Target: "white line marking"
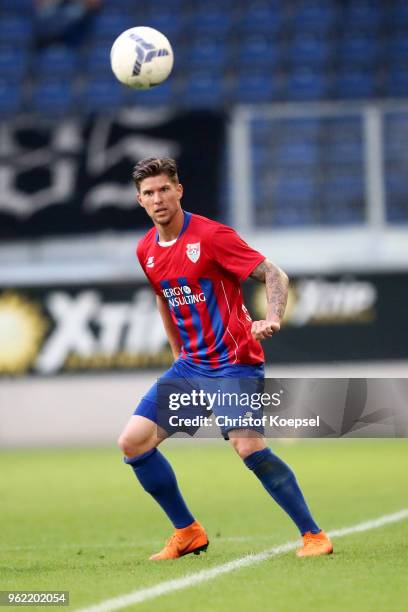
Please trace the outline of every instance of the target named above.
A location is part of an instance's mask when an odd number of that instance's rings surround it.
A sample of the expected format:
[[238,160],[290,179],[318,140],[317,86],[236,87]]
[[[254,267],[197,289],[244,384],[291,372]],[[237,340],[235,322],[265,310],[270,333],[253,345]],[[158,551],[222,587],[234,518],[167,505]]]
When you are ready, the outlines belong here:
[[[250,554],[218,566],[179,578],[159,583],[153,586],[137,590],[121,596],[106,600],[98,604],[80,609],[76,612],[111,612],[135,604],[141,603],[168,593],[187,588],[241,568],[259,563],[277,555],[285,553],[294,549],[299,545],[299,541],[292,541],[255,554]],[[408,518],[408,508],[395,513],[387,515],[352,526],[330,531],[329,535],[337,538],[356,533],[378,528],[388,524],[397,522]]]

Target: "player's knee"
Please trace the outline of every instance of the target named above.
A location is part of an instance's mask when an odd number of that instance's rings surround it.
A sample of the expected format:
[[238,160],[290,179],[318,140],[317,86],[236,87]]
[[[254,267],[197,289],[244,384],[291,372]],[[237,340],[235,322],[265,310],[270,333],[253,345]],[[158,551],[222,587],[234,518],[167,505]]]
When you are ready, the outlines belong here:
[[235,451],[237,452],[241,459],[245,459],[250,455],[255,452],[261,450],[265,447],[265,443],[263,438],[253,437],[245,438],[241,437],[231,438],[231,443]]
[[118,440],[118,445],[122,452],[126,457],[134,457],[150,450],[149,445],[147,440],[137,440],[133,439],[126,434],[122,434]]
[[120,448],[123,454],[127,456],[131,445],[129,440],[127,436],[122,434],[118,439],[117,442],[118,447]]

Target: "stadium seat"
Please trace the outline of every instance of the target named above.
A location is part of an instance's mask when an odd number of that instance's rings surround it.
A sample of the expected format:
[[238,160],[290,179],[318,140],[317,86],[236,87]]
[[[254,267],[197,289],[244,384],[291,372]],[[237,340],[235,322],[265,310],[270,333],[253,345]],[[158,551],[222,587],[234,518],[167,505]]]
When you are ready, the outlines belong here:
[[316,195],[316,182],[313,176],[308,173],[288,173],[286,170],[282,172],[282,176],[278,178],[273,194],[278,200],[294,198],[303,202],[312,202]]
[[343,172],[342,166],[352,163],[357,167],[362,166],[364,153],[363,144],[363,123],[361,118],[347,117],[326,119],[323,122],[324,127],[321,135],[321,146],[322,160],[330,166],[338,167],[339,171]]
[[110,71],[109,60],[112,41],[107,41],[102,43],[98,42],[89,46],[84,58],[84,63],[85,69],[89,76],[101,74],[106,74]]
[[406,174],[403,169],[399,170],[391,170],[389,169],[386,175],[386,213],[387,221],[392,223],[399,222],[408,222],[408,190],[406,178]]
[[353,163],[362,165],[364,153],[362,140],[354,142],[332,142],[326,145],[323,150],[323,158],[326,163],[334,164]]
[[329,88],[329,84],[328,79],[324,72],[307,68],[300,68],[292,71],[287,75],[287,80],[285,92],[286,94],[286,98],[290,100],[316,100],[328,98]]
[[92,78],[86,81],[81,97],[83,108],[86,112],[92,112],[101,111],[108,112],[117,110],[125,101],[126,94],[128,93],[127,89],[124,87],[112,77],[105,77],[101,76],[100,78]]
[[253,120],[251,128],[252,142],[251,157],[255,159],[259,156],[259,163],[261,163],[260,151],[266,151],[264,162],[268,163],[272,156],[276,156],[276,152],[279,148],[284,159],[283,164],[288,160],[293,159],[293,163],[299,163],[302,159],[302,154],[305,158],[305,163],[310,164],[314,163],[317,154],[316,147],[320,137],[321,125],[320,119],[315,119],[292,119],[288,120],[282,119],[273,122],[261,120]]
[[407,223],[408,219],[408,209],[406,205],[407,198],[405,196],[405,202],[395,203],[392,202],[388,204],[386,218],[388,223]]
[[376,89],[375,78],[373,73],[367,70],[340,70],[336,75],[336,80],[334,88],[335,96],[341,99],[360,98],[369,98],[376,94]]
[[251,152],[251,157],[256,154],[257,149],[264,147],[269,149],[272,138],[271,133],[271,126],[269,121],[259,118],[255,118],[251,122],[251,126],[250,130],[251,136],[251,143],[252,147]]
[[318,209],[316,206],[316,188],[315,181],[312,179],[296,179],[282,183],[281,187],[271,196],[274,203],[273,224],[280,227],[317,225],[318,221]]
[[125,89],[123,101],[130,106],[157,107],[170,105],[174,100],[174,96],[171,81],[167,81],[158,87],[154,87],[148,90],[138,91]]
[[363,212],[362,204],[364,200],[363,195],[361,200],[353,202],[353,201],[346,203],[342,201],[336,202],[330,195],[322,208],[320,215],[320,223],[326,225],[350,225],[363,224],[365,219],[364,210]]
[[273,73],[248,71],[243,70],[239,73],[234,82],[233,87],[232,99],[239,103],[261,103],[270,102],[279,98],[281,94],[281,86],[278,77],[275,77]]
[[280,170],[275,167],[271,156],[264,172],[258,170],[256,182],[254,182],[254,188],[253,198],[257,208],[256,218],[264,225],[285,226],[310,225],[315,223],[316,211],[315,203],[316,197],[316,182],[312,173],[298,172],[293,173],[287,168]]
[[404,28],[408,29],[408,5],[406,0],[397,0],[393,5],[389,7],[388,12],[388,18],[391,28]]
[[102,39],[106,39],[111,41],[111,45],[115,38],[125,30],[132,26],[133,21],[130,15],[126,11],[120,10],[103,10],[95,16],[93,27],[93,34],[95,38]]
[[302,33],[295,36],[291,42],[289,50],[289,58],[292,66],[307,66],[319,68],[328,62],[331,54],[331,46],[329,40],[325,37],[317,36],[313,33]]
[[209,36],[205,35],[200,35],[193,39],[185,55],[185,61],[194,66],[204,68],[216,70],[221,70],[225,65],[228,59],[229,47],[222,37]]
[[46,48],[39,52],[35,61],[37,73],[42,76],[59,76],[67,78],[73,77],[77,68],[77,55],[74,50],[63,45],[57,45]]
[[[300,143],[313,143],[318,140],[321,127],[321,122],[320,118],[312,118],[307,119],[303,118],[279,119],[272,123],[268,122],[264,125],[263,130],[274,143],[282,142],[295,144]],[[259,124],[261,129],[262,123]]]
[[304,207],[298,204],[296,206],[288,202],[289,203],[284,203],[274,211],[272,213],[272,225],[275,227],[292,227],[313,226],[317,224],[316,216],[316,212],[312,207],[308,206]]
[[297,118],[292,119],[285,122],[280,121],[279,124],[280,129],[285,130],[285,139],[294,142],[314,142],[319,139],[319,135],[322,127],[322,120],[318,117],[312,117],[307,119],[301,118],[297,119]]
[[112,11],[124,10],[129,12],[131,14],[136,11],[140,11],[144,13],[147,9],[146,3],[142,1],[138,1],[136,4],[134,0],[103,0],[103,7],[105,10]]
[[254,66],[271,69],[277,66],[281,58],[281,48],[271,36],[263,33],[249,33],[241,39],[237,41],[234,51],[234,58],[240,67],[244,66],[250,69]]
[[386,77],[386,81],[385,85],[386,89],[386,94],[389,96],[404,97],[408,96],[408,65],[405,67],[391,67]]
[[358,115],[344,116],[340,116],[322,119],[322,126],[324,130],[324,136],[326,140],[338,142],[348,141],[357,142],[362,138],[362,118]]
[[6,14],[0,15],[0,39],[1,43],[8,43],[16,45],[17,40],[18,42],[18,47],[30,45],[32,39],[33,25],[32,19],[22,13],[10,13]]
[[27,71],[29,64],[29,54],[25,48],[18,48],[13,45],[4,45],[0,44],[0,77],[8,77],[15,80],[22,78]]
[[35,0],[2,0],[1,7],[3,10],[17,12],[22,13],[26,15],[32,14],[34,12]]
[[31,102],[32,108],[36,113],[47,115],[62,115],[77,110],[75,93],[72,85],[70,81],[63,78],[58,78],[50,79],[46,78],[37,81],[34,85]]
[[335,3],[328,0],[310,0],[307,2],[301,3],[300,7],[296,10],[294,12],[291,23],[293,29],[303,33],[307,31],[326,32],[335,25],[337,14]]
[[301,202],[305,205],[312,202],[316,194],[316,183],[312,174],[306,173],[302,171],[291,172],[286,169],[278,170],[272,182],[270,179],[264,184],[277,202],[285,202],[296,201]]
[[373,66],[378,61],[381,51],[381,44],[376,38],[371,35],[365,35],[357,34],[353,33],[346,33],[342,38],[338,47],[336,59],[340,65],[346,65],[352,68],[357,67]]
[[187,27],[194,33],[203,33],[211,35],[226,35],[229,29],[231,28],[233,21],[230,9],[222,7],[217,3],[213,3],[205,2],[205,5],[198,5],[198,6],[187,21]]
[[[156,11],[160,12],[163,10],[172,9],[175,15],[178,16],[183,13],[191,7],[191,0],[154,0],[154,7]],[[143,11],[148,10],[151,5],[151,0],[144,0],[144,7],[142,3]]]
[[399,64],[403,62],[407,62],[408,54],[408,36],[406,32],[396,32],[389,38],[387,46],[388,57],[391,65]]
[[155,4],[151,9],[146,11],[143,16],[143,23],[158,30],[168,37],[173,46],[175,40],[178,36],[183,26],[185,20],[183,14],[175,14],[174,9],[167,7],[159,11],[157,9]]
[[384,117],[384,157],[386,163],[391,162],[399,163],[405,161],[408,138],[408,112],[402,113],[394,112],[392,113],[386,113]]
[[319,160],[319,149],[316,142],[283,142],[275,148],[271,157],[273,161],[274,165],[281,166],[307,166],[316,165]]
[[[258,142],[252,146],[251,153],[251,161],[253,165],[256,170],[256,172],[260,172],[267,168],[270,162],[272,157],[272,153],[268,142],[264,143],[258,143]],[[269,140],[269,135],[266,139]]]
[[282,10],[282,3],[277,0],[251,0],[243,6],[240,18],[238,23],[241,33],[248,32],[263,32],[269,34],[279,32],[283,26],[285,21],[285,16]]
[[354,0],[345,6],[341,18],[342,25],[345,32],[349,32],[351,31],[375,35],[378,30],[382,26],[385,15],[381,2],[370,0]]
[[408,190],[406,178],[406,173],[402,171],[388,171],[386,178],[386,188],[387,198],[388,202],[395,205],[399,203],[404,203],[407,208],[408,206]]
[[180,98],[183,105],[185,104],[190,107],[197,108],[210,108],[221,107],[225,101],[225,82],[222,75],[215,75],[211,73],[196,73],[191,76],[190,80],[186,81],[182,90]]
[[5,79],[6,78],[0,78],[0,115],[4,117],[15,113],[21,108],[22,98],[22,90],[21,85],[18,81]]
[[351,171],[343,174],[339,168],[335,168],[330,175],[326,177],[322,186],[322,200],[325,204],[322,208],[321,218],[323,223],[333,224],[362,223],[365,219],[365,196],[363,174],[357,175]]

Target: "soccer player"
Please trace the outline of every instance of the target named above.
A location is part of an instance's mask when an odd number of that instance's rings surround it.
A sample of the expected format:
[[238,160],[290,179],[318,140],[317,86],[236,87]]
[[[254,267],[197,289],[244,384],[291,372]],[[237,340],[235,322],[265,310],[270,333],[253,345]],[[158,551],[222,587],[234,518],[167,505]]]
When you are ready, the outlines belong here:
[[[176,162],[169,158],[149,158],[138,162],[133,173],[138,201],[155,225],[140,241],[137,248],[138,259],[156,295],[157,304],[175,361],[173,365],[160,379],[175,378],[264,379],[264,356],[261,342],[279,331],[287,300],[288,279],[285,273],[261,254],[248,246],[233,229],[207,218],[184,211],[181,206],[183,188],[179,181]],[[157,448],[170,432],[157,425],[158,401],[158,385],[154,384],[142,399],[120,437],[118,443],[141,485],[163,509],[176,529],[162,550],[151,556],[153,560],[177,558],[190,553],[198,554],[207,549],[208,539],[204,528],[195,520],[181,494],[172,467]],[[224,429],[222,433],[269,494],[293,520],[303,537],[303,545],[297,552],[298,556],[314,556],[332,553],[333,548],[329,538],[313,519],[292,470],[267,447],[263,434],[249,429]],[[252,322],[243,302],[240,284],[247,276],[265,284],[265,319]],[[184,299],[188,295],[196,298]]]

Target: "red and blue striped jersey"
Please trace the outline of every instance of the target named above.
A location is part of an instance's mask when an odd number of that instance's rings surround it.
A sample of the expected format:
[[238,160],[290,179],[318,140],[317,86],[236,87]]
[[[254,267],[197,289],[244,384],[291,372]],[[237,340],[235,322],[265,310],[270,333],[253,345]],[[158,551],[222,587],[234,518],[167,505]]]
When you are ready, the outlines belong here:
[[141,239],[137,247],[137,257],[155,293],[166,300],[173,320],[178,330],[182,346],[181,357],[202,366],[216,368],[229,364],[255,364],[264,362],[264,354],[261,344],[252,337],[251,330],[252,320],[243,302],[241,283],[265,258],[262,254],[249,247],[232,228],[202,216],[184,212],[184,224],[177,239],[165,245],[159,244],[157,231],[154,227]]

